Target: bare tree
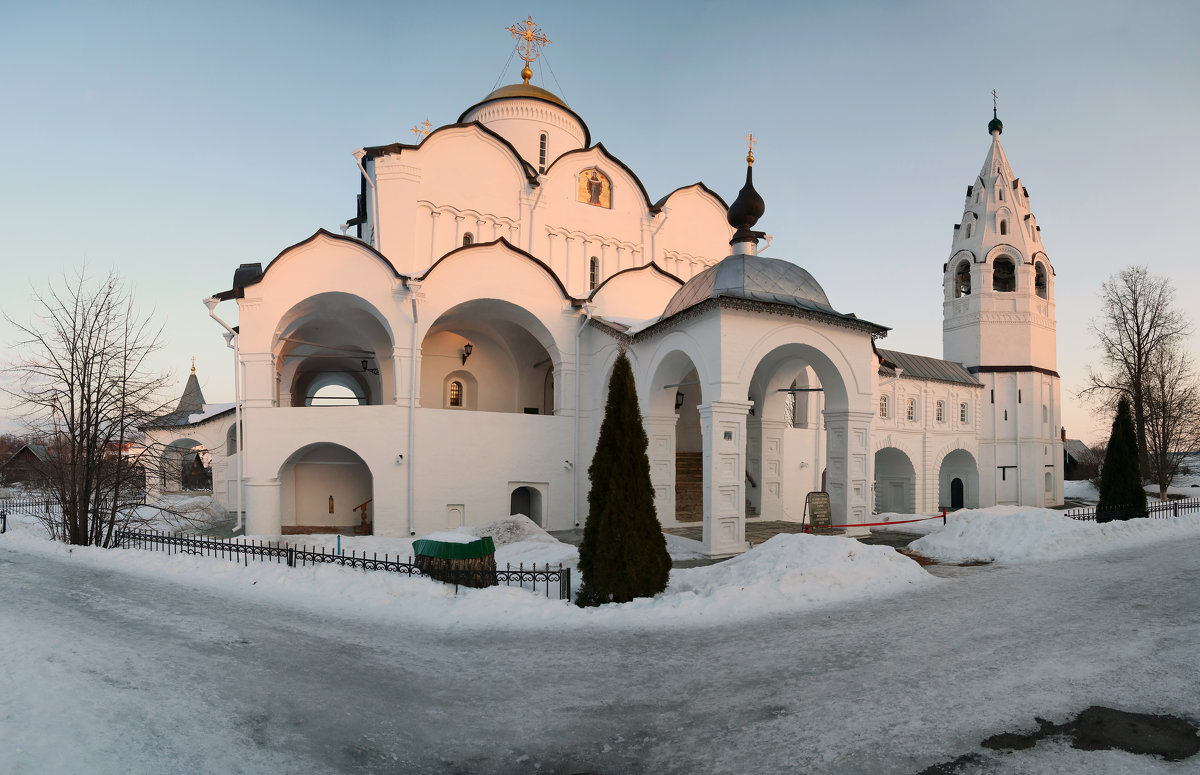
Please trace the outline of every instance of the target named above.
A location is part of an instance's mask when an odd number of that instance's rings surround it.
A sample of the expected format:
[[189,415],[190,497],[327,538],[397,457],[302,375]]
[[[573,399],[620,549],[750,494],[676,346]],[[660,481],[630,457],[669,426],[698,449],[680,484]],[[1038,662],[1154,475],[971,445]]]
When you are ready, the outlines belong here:
[[1147,425],[1146,429],[1149,465],[1148,474],[1159,489],[1160,498],[1165,499],[1169,487],[1181,468],[1184,454],[1200,449],[1200,381],[1184,355],[1180,346],[1163,349],[1153,357],[1145,387],[1147,406]]
[[1150,274],[1146,266],[1127,267],[1103,283],[1100,294],[1103,313],[1091,322],[1101,354],[1101,365],[1090,370],[1087,385],[1079,395],[1102,401],[1106,408],[1114,409],[1119,398],[1124,395],[1130,401],[1138,450],[1144,472],[1149,470],[1149,450],[1147,440],[1148,412],[1148,391],[1152,367],[1161,353],[1180,351],[1191,330],[1190,324],[1182,312],[1174,307],[1174,290],[1167,279]]
[[96,284],[82,271],[32,295],[38,310],[29,324],[7,318],[19,332],[20,340],[14,344],[20,359],[8,369],[15,386],[4,389],[22,410],[27,424],[47,448],[47,459],[40,468],[40,485],[55,507],[43,519],[53,538],[76,545],[112,546],[116,530],[146,520],[143,505],[145,478],[164,456],[142,447],[140,428],[168,410],[162,400],[169,377],[152,372],[148,358],[160,348],[159,329],[136,309],[134,297],[114,272]]

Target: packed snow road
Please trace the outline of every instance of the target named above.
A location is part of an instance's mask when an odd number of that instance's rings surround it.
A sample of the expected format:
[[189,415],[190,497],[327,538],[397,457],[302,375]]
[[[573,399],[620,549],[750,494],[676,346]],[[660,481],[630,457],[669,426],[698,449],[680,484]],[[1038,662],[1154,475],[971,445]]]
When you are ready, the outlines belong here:
[[[897,597],[700,629],[610,627],[590,630],[458,633],[316,613],[304,607],[271,606],[167,581],[153,581],[55,558],[0,549],[0,773],[260,773],[389,772],[402,773],[732,773],[765,772],[910,773],[980,750],[981,739],[1004,730],[1035,729],[1034,716],[1060,722],[1092,704],[1200,718],[1200,537],[1076,559],[958,569],[950,580]],[[1196,761],[1174,763],[1120,752],[1082,752],[1044,742],[1033,751],[985,754],[977,772],[1193,772]]]

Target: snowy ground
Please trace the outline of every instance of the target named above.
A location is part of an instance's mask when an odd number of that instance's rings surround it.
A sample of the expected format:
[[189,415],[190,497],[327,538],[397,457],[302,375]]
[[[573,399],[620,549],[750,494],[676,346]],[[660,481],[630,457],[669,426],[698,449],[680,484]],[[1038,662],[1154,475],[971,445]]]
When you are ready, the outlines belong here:
[[[1034,750],[1007,754],[980,750],[981,739],[1004,730],[1033,730],[1035,715],[1061,722],[1091,704],[1200,718],[1200,662],[1193,647],[1200,633],[1200,517],[1094,525],[1038,509],[990,509],[955,513],[912,548],[947,561],[994,560],[939,580],[896,552],[843,538],[785,534],[718,566],[673,571],[669,590],[655,599],[586,611],[521,590],[454,591],[431,581],[329,567],[297,568],[147,552],[68,549],[44,541],[40,526],[16,517],[0,544],[0,772],[604,772],[911,772],[973,752],[983,757],[975,772],[1195,773],[1196,762],[1174,764],[1118,752],[1084,752],[1043,742]],[[499,555],[573,564],[576,551],[529,525],[502,523],[494,528]]]

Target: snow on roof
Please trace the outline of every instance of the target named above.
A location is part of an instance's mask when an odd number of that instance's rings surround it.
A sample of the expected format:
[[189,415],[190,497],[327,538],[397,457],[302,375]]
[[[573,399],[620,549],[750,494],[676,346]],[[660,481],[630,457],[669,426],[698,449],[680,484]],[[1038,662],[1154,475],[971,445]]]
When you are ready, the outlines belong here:
[[231,403],[204,404],[200,413],[190,414],[187,418],[185,424],[191,425],[199,423],[234,409],[236,404]]

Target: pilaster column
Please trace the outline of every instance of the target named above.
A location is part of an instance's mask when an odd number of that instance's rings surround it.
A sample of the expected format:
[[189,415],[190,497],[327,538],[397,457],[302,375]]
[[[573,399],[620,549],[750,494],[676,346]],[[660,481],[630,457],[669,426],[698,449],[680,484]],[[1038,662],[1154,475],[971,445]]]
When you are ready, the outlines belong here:
[[246,520],[244,532],[248,535],[277,535],[281,534],[280,482],[278,478],[249,478],[244,480]]
[[756,494],[752,494],[750,501],[754,502],[763,518],[773,520],[781,520],[785,517],[782,500],[784,431],[790,425],[786,421],[768,420],[760,421],[760,473],[758,477]]
[[702,430],[704,485],[703,540],[705,553],[711,556],[731,555],[745,551],[745,515],[746,429],[747,413],[752,404],[747,401],[715,401],[698,407]]
[[[871,412],[825,411],[824,416],[828,434],[827,465],[827,489],[830,496],[832,519],[834,525],[864,523],[872,512],[871,487],[873,480],[873,456],[870,452],[870,434]],[[851,529],[851,533],[864,532],[865,528]]]
[[648,453],[651,482],[654,491],[656,512],[660,523],[665,526],[676,524],[675,480],[676,472],[675,458],[676,450],[676,426],[678,419],[677,415],[669,416],[648,416],[643,420],[648,440]]
[[249,353],[241,352],[242,370],[245,392],[242,398],[244,408],[270,408],[274,406],[275,384],[275,373],[272,353]]

